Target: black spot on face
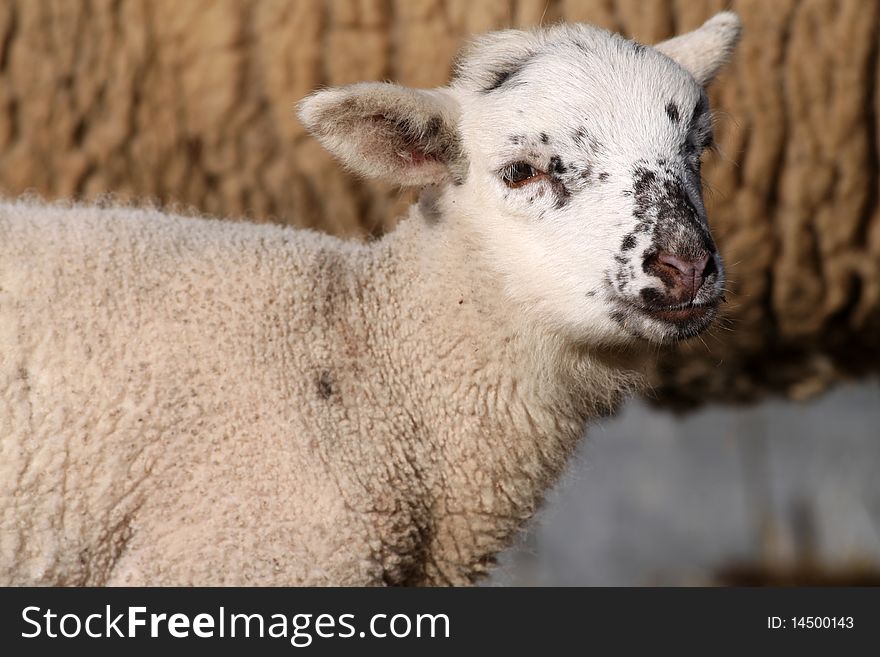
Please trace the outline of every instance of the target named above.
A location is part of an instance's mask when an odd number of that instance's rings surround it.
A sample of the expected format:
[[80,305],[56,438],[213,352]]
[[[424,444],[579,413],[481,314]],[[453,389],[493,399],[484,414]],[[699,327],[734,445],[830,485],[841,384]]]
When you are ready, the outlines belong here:
[[571,195],[569,191],[561,179],[568,171],[568,167],[564,165],[559,156],[555,155],[550,158],[548,165],[548,173],[557,197],[555,208],[560,209],[565,206],[569,202]]
[[652,170],[642,168],[637,170],[634,179],[634,193],[637,195],[642,195],[648,192],[657,179],[656,173]]
[[636,245],[637,240],[634,233],[628,233],[623,239],[621,245],[621,251],[627,251],[632,250]]
[[526,138],[522,135],[511,135],[508,139],[509,142],[514,145],[522,145]]
[[329,371],[322,371],[317,378],[316,382],[317,384],[318,394],[321,399],[326,400],[332,396],[334,392],[334,384],[332,376]]
[[673,102],[670,101],[665,108],[666,113],[670,121],[674,124],[678,124],[680,121],[680,114],[678,106]]
[[588,148],[594,153],[602,152],[603,146],[602,142],[591,134],[589,132],[586,128],[582,127],[573,131],[571,135],[572,141],[578,146],[582,148]]
[[598,180],[601,182],[606,182],[609,178],[610,177],[609,173],[605,172],[601,172],[598,176]]
[[615,278],[618,283],[618,290],[623,291],[629,281],[627,271],[623,268],[619,268],[616,274]]
[[623,311],[619,310],[614,310],[609,313],[610,318],[615,322],[620,325],[625,327],[626,323],[626,315]]
[[540,135],[540,141],[544,144],[548,144],[550,140],[549,141],[549,137],[546,132],[542,132]]
[[549,161],[548,172],[554,175],[562,175],[566,173],[567,169],[561,160],[559,156],[552,156]]
[[640,292],[640,297],[647,306],[657,305],[663,306],[663,293],[659,290],[655,288],[643,288]]
[[491,82],[483,90],[484,94],[498,89],[506,83],[517,72],[518,68],[510,68],[493,72]]
[[647,47],[641,43],[633,41],[632,43],[635,53],[640,56],[645,54]]
[[512,79],[516,76],[525,68],[529,61],[529,56],[520,62],[510,62],[508,65],[498,69],[491,74],[489,83],[482,89],[483,93],[489,93],[498,89],[510,83]]
[[580,172],[579,177],[584,181],[589,183],[592,179],[593,173],[593,169],[590,164],[586,164]]

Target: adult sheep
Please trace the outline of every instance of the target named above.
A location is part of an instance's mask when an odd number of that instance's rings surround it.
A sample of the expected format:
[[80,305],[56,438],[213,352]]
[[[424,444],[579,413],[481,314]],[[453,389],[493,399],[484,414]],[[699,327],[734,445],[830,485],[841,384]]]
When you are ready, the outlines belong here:
[[21,200],[0,205],[0,570],[4,584],[460,584],[475,580],[533,511],[592,417],[610,411],[633,381],[650,344],[696,335],[711,322],[722,294],[723,271],[706,223],[699,182],[699,156],[712,140],[705,86],[728,57],[740,33],[737,17],[723,12],[695,31],[650,49],[593,27],[569,24],[532,32],[506,31],[479,38],[464,54],[451,87],[427,91],[373,83],[321,91],[303,101],[300,114],[308,128],[347,165],[362,173],[429,188],[396,231],[367,246],[291,229],[167,215],[147,209],[46,205]]

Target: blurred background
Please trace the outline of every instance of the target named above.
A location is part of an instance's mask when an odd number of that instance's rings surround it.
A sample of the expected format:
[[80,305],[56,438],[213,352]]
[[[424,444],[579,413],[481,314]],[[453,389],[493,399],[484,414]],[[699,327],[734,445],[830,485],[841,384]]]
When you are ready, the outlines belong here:
[[4,0],[0,5],[0,194],[96,200],[110,194],[119,202],[149,201],[247,221],[272,221],[314,228],[354,239],[372,239],[390,229],[414,193],[352,178],[307,137],[292,113],[296,102],[316,87],[385,79],[427,88],[447,82],[457,48],[471,35],[496,28],[533,26],[562,20],[591,22],[649,44],[694,28],[718,10],[735,9],[744,20],[744,38],[732,64],[711,88],[719,153],[709,155],[704,167],[710,220],[729,271],[731,292],[717,328],[691,343],[658,353],[647,395],[591,431],[565,478],[549,496],[545,509],[503,559],[490,584],[878,583],[880,576],[880,242],[880,0],[185,0]]
[[748,407],[707,406],[683,417],[633,401],[616,417],[591,428],[561,482],[547,498],[543,512],[501,560],[488,585],[880,585],[880,385],[876,383],[842,386],[808,403],[771,400]]

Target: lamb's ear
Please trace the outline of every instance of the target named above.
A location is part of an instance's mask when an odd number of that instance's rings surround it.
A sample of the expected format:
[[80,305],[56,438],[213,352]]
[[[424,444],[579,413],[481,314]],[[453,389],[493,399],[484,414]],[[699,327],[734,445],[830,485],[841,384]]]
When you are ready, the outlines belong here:
[[299,117],[306,127],[329,151],[355,172],[367,176],[381,178],[403,185],[426,185],[459,179],[462,174],[463,153],[456,126],[458,112],[457,104],[445,90],[418,90],[387,83],[362,83],[319,91],[304,99],[298,106]]
[[728,61],[740,38],[742,29],[741,22],[738,16],[731,12],[722,12],[714,16],[697,29],[655,45],[656,49],[670,57],[691,73],[698,83],[704,86],[711,82],[722,66]]

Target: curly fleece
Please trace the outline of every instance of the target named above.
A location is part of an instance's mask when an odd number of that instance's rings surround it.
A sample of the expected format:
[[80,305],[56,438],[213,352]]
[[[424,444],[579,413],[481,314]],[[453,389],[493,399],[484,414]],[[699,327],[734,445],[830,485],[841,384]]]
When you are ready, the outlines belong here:
[[309,231],[164,214],[152,209],[48,205],[25,200],[0,204],[0,582],[8,584],[102,585],[107,584],[460,584],[484,573],[493,556],[532,513],[577,441],[587,419],[610,409],[633,379],[633,366],[620,356],[591,352],[527,323],[502,294],[497,280],[481,266],[483,246],[461,221],[427,222],[416,208],[393,234],[364,246]]

